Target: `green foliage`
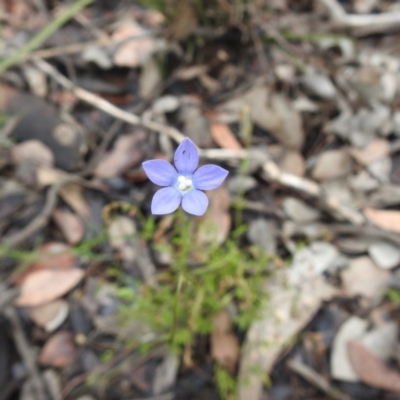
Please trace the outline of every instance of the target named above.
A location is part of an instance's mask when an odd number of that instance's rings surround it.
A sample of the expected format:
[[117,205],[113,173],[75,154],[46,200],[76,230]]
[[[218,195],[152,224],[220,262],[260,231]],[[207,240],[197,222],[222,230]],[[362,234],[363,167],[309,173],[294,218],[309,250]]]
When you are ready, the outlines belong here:
[[[229,305],[234,305],[236,311],[235,324],[244,330],[257,316],[260,304],[264,298],[261,283],[267,272],[268,255],[250,248],[240,249],[237,244],[238,238],[234,233],[223,246],[212,244],[200,244],[196,242],[196,234],[201,227],[193,227],[191,220],[181,213],[176,216],[168,245],[162,246],[162,251],[168,251],[173,263],[171,268],[157,276],[156,280],[150,284],[143,284],[135,290],[132,285],[119,287],[118,292],[124,303],[120,310],[120,322],[127,324],[131,321],[145,323],[158,338],[165,337],[173,350],[179,352],[185,347],[193,345],[197,336],[211,333],[213,317]],[[136,346],[140,343],[130,343]]]
[[221,398],[226,400],[236,399],[237,382],[235,378],[229,373],[230,372],[218,364],[216,364],[214,370],[214,376],[219,393]]
[[387,295],[393,304],[398,308],[400,308],[400,290],[393,288],[392,288],[387,291]]

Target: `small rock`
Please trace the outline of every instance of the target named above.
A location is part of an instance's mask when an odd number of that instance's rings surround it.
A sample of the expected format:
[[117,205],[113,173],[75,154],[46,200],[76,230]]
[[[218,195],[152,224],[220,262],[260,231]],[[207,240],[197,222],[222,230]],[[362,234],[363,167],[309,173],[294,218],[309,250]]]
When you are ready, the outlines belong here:
[[265,251],[266,253],[273,254],[275,253],[276,249],[275,230],[276,228],[274,223],[265,219],[260,218],[250,222],[247,234],[248,238],[251,242]]
[[388,322],[370,331],[363,335],[360,341],[371,353],[378,358],[383,361],[387,361],[391,357],[393,353],[397,343],[398,327],[395,322]]
[[333,272],[342,267],[348,262],[339,252],[336,247],[328,243],[320,241],[315,241],[309,246],[297,252],[294,257],[292,266],[288,271],[289,282],[293,284],[299,284],[303,280],[308,279],[312,276],[317,276],[329,272]]
[[400,262],[400,250],[393,245],[387,242],[382,241],[372,243],[369,247],[368,250],[370,256],[377,266],[386,269],[391,269],[396,267]]
[[312,208],[302,201],[292,197],[288,197],[282,204],[282,207],[286,214],[293,220],[297,222],[310,222],[318,220],[320,217],[320,212]]
[[387,157],[373,162],[367,166],[368,171],[370,172],[373,177],[379,180],[379,181],[383,183],[385,182],[389,182],[389,178],[392,167],[392,159],[389,157]]
[[341,276],[345,293],[349,296],[354,296],[361,295],[371,299],[381,296],[386,288],[391,274],[387,271],[377,267],[368,256],[364,256],[352,260],[348,269],[342,271]]
[[334,340],[331,356],[331,362],[330,364],[331,374],[334,379],[337,379],[350,382],[358,382],[358,377],[351,364],[348,353],[348,345],[350,341],[361,337],[366,330],[368,325],[368,322],[355,316],[348,319],[340,328]]
[[337,93],[335,87],[330,79],[325,75],[311,71],[308,71],[302,79],[303,84],[305,85],[307,89],[317,96],[323,99],[330,100],[334,99]]
[[351,158],[346,150],[339,149],[337,150],[329,150],[321,154],[317,159],[316,164],[312,172],[312,177],[317,180],[321,181],[334,179],[348,174],[352,171],[353,164]]
[[300,152],[293,150],[288,149],[288,150],[284,152],[283,157],[278,161],[278,165],[282,171],[298,176],[304,176],[305,170],[305,164],[304,159]]
[[153,111],[158,114],[167,113],[173,112],[177,110],[180,104],[179,100],[176,96],[170,95],[165,95],[156,99],[153,104]]
[[233,175],[227,182],[227,186],[230,193],[235,194],[245,193],[253,189],[257,186],[257,182],[256,179],[251,176],[247,175]]

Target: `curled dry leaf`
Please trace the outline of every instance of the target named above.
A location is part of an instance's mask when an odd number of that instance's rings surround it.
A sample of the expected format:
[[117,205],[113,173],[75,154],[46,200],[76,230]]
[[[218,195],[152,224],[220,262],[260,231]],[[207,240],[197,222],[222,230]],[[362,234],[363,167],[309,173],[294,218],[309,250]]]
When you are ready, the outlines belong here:
[[58,209],[53,211],[53,219],[60,229],[65,238],[69,244],[76,244],[80,242],[85,234],[85,230],[81,222],[77,216],[73,213],[67,210],[62,210]]
[[368,207],[363,210],[366,217],[375,225],[382,229],[398,233],[400,233],[400,211],[384,210],[380,210]]
[[81,222],[77,216],[73,213],[67,210],[56,209],[53,213],[53,218],[55,222],[63,234],[66,240],[71,244],[75,244],[79,243],[82,239],[84,235],[84,228]]
[[242,148],[241,144],[238,141],[228,126],[225,124],[217,122],[210,123],[211,134],[214,140],[220,147],[228,149],[232,149],[237,150]]
[[29,313],[30,317],[35,323],[37,325],[44,328],[46,331],[51,332],[55,330],[64,322],[68,315],[69,309],[68,303],[63,300],[55,300],[53,302],[39,306],[29,308]]
[[400,393],[400,373],[384,364],[384,363],[373,355],[358,341],[351,341],[348,346],[349,358],[354,369],[361,381],[371,386],[398,393]]
[[21,286],[21,292],[15,303],[18,306],[36,306],[45,304],[63,296],[80,282],[84,275],[84,271],[77,269],[69,269],[67,270],[44,270],[33,272],[26,277]]
[[67,366],[73,362],[76,356],[77,351],[74,342],[73,337],[73,333],[64,331],[63,332],[59,332],[52,336],[46,343],[43,348],[38,360],[40,364],[44,366],[48,366],[58,368],[62,368]]
[[232,333],[230,317],[226,311],[222,311],[213,319],[213,331],[211,335],[211,352],[213,359],[219,362],[219,364],[233,372],[236,367],[239,355],[239,344],[236,336]]

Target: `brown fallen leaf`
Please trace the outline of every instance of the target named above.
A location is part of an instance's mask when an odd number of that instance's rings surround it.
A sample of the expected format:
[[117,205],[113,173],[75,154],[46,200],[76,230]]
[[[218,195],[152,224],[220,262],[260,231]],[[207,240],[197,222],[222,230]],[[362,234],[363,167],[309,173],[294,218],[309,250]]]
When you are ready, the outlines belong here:
[[75,244],[79,243],[82,239],[85,233],[84,228],[82,223],[77,216],[73,213],[65,209],[56,209],[52,216],[56,224],[69,244]]
[[83,193],[83,187],[75,183],[70,183],[63,186],[60,191],[60,194],[63,199],[76,213],[80,215],[83,219],[88,220],[90,217],[91,212]]
[[220,147],[228,149],[232,149],[237,150],[242,148],[241,144],[238,141],[228,126],[225,124],[217,122],[210,123],[211,134],[214,140]]
[[38,360],[41,365],[46,366],[58,368],[62,368],[67,366],[75,360],[77,351],[74,343],[73,336],[71,332],[62,331],[57,333],[50,338],[45,344],[39,356]]
[[363,211],[366,217],[375,225],[382,229],[398,233],[400,233],[400,211],[384,210],[380,210],[368,207],[366,207]]
[[230,317],[226,311],[222,311],[213,319],[213,331],[210,338],[211,344],[211,354],[213,359],[217,361],[222,366],[233,372],[235,371],[237,365],[239,354],[239,344],[236,336],[232,333]]
[[48,303],[64,295],[79,283],[84,275],[84,271],[77,269],[69,269],[67,270],[44,270],[33,272],[26,277],[21,286],[21,292],[15,303],[18,306],[36,306]]
[[349,152],[352,157],[362,165],[367,165],[377,160],[387,157],[390,153],[390,147],[388,141],[384,139],[375,139],[368,145],[364,149],[354,148],[350,148]]
[[349,343],[348,347],[349,357],[352,365],[360,380],[369,385],[375,387],[393,392],[400,393],[400,373],[394,369],[390,368],[383,362],[374,356],[359,342],[354,340]]
[[43,245],[37,250],[38,258],[39,259],[34,262],[24,271],[16,276],[14,282],[17,286],[21,285],[28,275],[36,271],[49,269],[56,270],[62,270],[71,269],[75,267],[77,263],[77,257],[69,251],[70,249],[68,245],[58,242],[48,242]]
[[140,162],[142,157],[142,149],[145,138],[143,132],[137,132],[119,137],[116,142],[113,149],[106,155],[98,165],[94,172],[95,176],[101,178],[110,178],[121,174]]
[[113,56],[113,60],[116,66],[136,67],[147,61],[151,55],[156,49],[158,44],[154,37],[150,36],[149,32],[143,28],[137,23],[133,21],[125,21],[116,29],[112,36],[112,41],[117,42],[127,40],[118,47]]

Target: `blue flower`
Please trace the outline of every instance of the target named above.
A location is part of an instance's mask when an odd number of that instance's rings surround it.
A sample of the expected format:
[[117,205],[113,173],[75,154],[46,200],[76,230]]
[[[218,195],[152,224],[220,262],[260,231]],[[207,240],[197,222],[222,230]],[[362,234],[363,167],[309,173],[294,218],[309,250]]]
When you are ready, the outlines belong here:
[[156,192],[152,200],[151,209],[152,213],[158,215],[172,213],[182,204],[182,208],[188,213],[199,216],[204,214],[208,205],[208,197],[200,190],[211,190],[217,188],[223,182],[227,175],[228,171],[216,165],[206,165],[202,166],[196,170],[199,160],[199,155],[196,146],[189,138],[185,138],[178,147],[174,156],[174,161],[176,169],[169,163],[163,160],[153,160],[147,161],[142,164],[145,171],[151,181],[160,186],[166,186]]

